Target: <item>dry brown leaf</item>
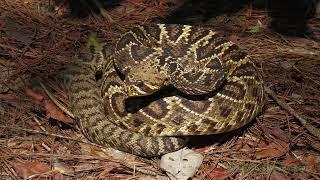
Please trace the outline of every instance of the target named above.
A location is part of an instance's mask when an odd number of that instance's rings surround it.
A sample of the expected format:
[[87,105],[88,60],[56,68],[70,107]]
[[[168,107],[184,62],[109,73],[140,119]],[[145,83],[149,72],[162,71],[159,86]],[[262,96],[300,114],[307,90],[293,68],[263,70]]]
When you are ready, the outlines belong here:
[[287,133],[278,127],[276,128],[269,129],[271,130],[268,132],[272,135],[273,135],[281,140],[286,141],[284,142],[288,142],[289,140],[288,133]]
[[279,140],[272,142],[268,145],[262,149],[261,150],[257,150],[256,155],[255,153],[256,159],[270,158],[279,157],[283,155],[288,152],[289,148],[289,144],[283,141]]
[[248,144],[244,144],[241,150],[245,152],[249,152],[253,150],[252,149]]
[[100,157],[106,158],[109,157],[100,147],[93,146],[89,144],[87,144],[81,143],[80,145],[82,154],[85,155]]
[[102,179],[106,177],[107,177],[110,172],[111,171],[115,168],[119,167],[121,166],[117,163],[111,162],[105,162],[103,170],[98,176],[97,179]]
[[320,151],[320,145],[319,141],[312,140],[312,142],[310,142],[310,144],[315,150]]
[[191,149],[195,152],[200,153],[204,153],[211,147],[209,146],[204,146],[204,147]]
[[230,35],[228,39],[234,43],[237,44],[239,40],[239,37],[235,35],[231,35],[231,37]]
[[54,174],[54,178],[52,179],[57,180],[64,180],[64,178],[63,174],[59,173],[55,173],[57,174]]
[[285,159],[283,162],[284,165],[287,166],[292,166],[300,164],[300,160],[297,158],[287,158],[289,159]]
[[36,161],[35,162],[23,161],[15,161],[14,163],[13,161],[13,166],[17,174],[24,179],[26,179],[33,175],[37,175],[45,173],[49,171],[51,171],[50,170],[49,166],[45,163],[40,162]]
[[209,176],[213,178],[218,180],[222,180],[227,179],[228,175],[228,173],[226,169],[220,167],[216,167],[218,168],[215,168],[212,170],[208,172],[206,172]]
[[305,159],[304,164],[306,165],[306,169],[311,172],[320,172],[320,156],[318,155],[308,155]]
[[278,171],[274,170],[270,175],[269,179],[272,180],[287,180],[292,179],[290,177]]
[[0,93],[0,99],[8,101],[12,101],[16,100],[18,96],[16,94],[10,93],[3,93],[5,94]]
[[102,165],[100,161],[98,160],[93,160],[95,161],[90,161],[82,163],[80,163],[75,166],[73,166],[75,174],[76,173],[77,173],[93,170],[97,170],[102,168]]
[[61,121],[65,123],[73,123],[73,120],[69,117],[64,114],[62,110],[53,103],[51,102],[53,101],[45,100],[44,101],[44,106],[47,112],[47,116],[45,117],[50,118],[52,118],[56,120]]
[[267,146],[268,145],[267,142],[263,141],[261,141],[257,144],[257,148],[263,148]]
[[19,41],[25,45],[29,45],[32,43],[35,29],[30,29],[25,26],[22,24],[18,23],[11,18],[12,17],[5,16],[3,17],[5,25],[5,29],[4,29],[7,36],[18,41]]
[[46,152],[44,148],[42,148],[44,147],[38,144],[34,144],[33,147],[34,145],[34,150],[35,148],[37,152],[41,153],[45,153]]
[[74,168],[73,170],[72,166],[65,164],[67,163],[62,162],[58,159],[55,159],[54,162],[53,168],[58,172],[65,174],[72,175],[74,175]]
[[36,92],[28,88],[27,90],[26,88],[26,94],[31,97],[33,102],[38,105],[42,104],[42,102],[44,98],[44,96],[39,93]]
[[91,152],[91,146],[93,145],[82,143],[79,144],[81,148],[80,148],[82,156],[83,155],[92,155]]

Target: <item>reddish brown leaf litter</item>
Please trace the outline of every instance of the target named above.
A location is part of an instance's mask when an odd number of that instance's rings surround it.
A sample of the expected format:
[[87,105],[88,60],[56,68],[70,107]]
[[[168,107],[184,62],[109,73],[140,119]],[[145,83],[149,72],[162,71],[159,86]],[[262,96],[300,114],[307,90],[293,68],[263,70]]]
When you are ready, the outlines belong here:
[[[184,1],[176,0],[148,1],[144,0],[122,0],[120,5],[98,14],[93,14],[85,18],[72,18],[68,16],[69,6],[63,0],[51,5],[44,1],[32,0],[34,1],[0,1],[0,69],[10,72],[9,76],[1,75],[4,79],[0,87],[4,89],[0,94],[0,179],[15,179],[19,178],[42,179],[50,178],[61,179],[138,179],[163,178],[163,172],[158,169],[159,159],[144,159],[120,153],[111,149],[103,149],[87,142],[71,122],[69,117],[58,108],[41,88],[33,81],[29,81],[30,76],[41,77],[51,92],[63,102],[67,102],[68,96],[59,78],[61,70],[75,55],[80,46],[84,45],[91,34],[96,34],[99,39],[112,43],[126,30],[135,25],[162,21],[173,10],[181,6]],[[313,136],[301,125],[299,121],[269,98],[263,111],[256,120],[239,131],[210,138],[210,142],[193,149],[205,155],[204,161],[196,175],[196,179],[288,179],[293,177],[299,179],[320,179],[320,140]],[[274,91],[278,97],[309,122],[320,129],[320,70],[319,17],[307,21],[312,35],[304,37],[290,37],[275,33],[268,28],[270,20],[267,12],[246,7],[232,14],[213,17],[204,23],[193,16],[189,21],[195,24],[209,26],[223,32],[234,42],[249,53],[262,73],[266,85]]]

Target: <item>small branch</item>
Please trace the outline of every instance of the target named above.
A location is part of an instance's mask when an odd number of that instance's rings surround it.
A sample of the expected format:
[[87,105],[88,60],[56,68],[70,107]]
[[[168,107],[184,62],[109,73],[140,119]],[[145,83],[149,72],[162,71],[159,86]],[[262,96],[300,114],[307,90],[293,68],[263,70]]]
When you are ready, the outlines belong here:
[[57,101],[57,97],[56,99],[52,94],[46,87],[43,83],[39,82],[41,87],[42,87],[50,99],[51,100],[52,100],[55,105],[59,107],[62,111],[69,115],[71,118],[75,118],[74,114],[70,111],[69,111],[67,107],[65,107],[58,99]]
[[313,135],[319,139],[320,139],[320,130],[313,126],[309,123],[297,113],[297,112],[284,102],[279,99],[274,92],[270,88],[266,87],[265,86],[265,91],[278,105],[288,112],[293,116],[298,119],[303,126]]
[[128,168],[142,173],[147,175],[156,176],[157,174],[156,172],[149,169],[141,168],[142,167],[137,167],[133,165],[123,162],[119,162],[119,161],[117,162],[124,166]]

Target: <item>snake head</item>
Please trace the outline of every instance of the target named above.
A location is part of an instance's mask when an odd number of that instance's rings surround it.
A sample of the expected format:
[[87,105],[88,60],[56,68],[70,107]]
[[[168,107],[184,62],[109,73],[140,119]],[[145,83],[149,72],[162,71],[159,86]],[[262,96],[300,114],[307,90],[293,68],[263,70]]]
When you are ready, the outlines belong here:
[[142,63],[138,63],[133,65],[125,71],[123,73],[125,77],[124,80],[125,84],[129,87],[128,90],[128,95],[135,96],[144,96],[149,95],[157,91],[162,87],[164,86],[166,81],[167,81],[167,78],[164,73],[160,72],[157,68],[157,67],[151,64],[146,63],[148,62],[144,62]]
[[159,90],[161,85],[148,80],[144,80],[138,79],[137,78],[130,75],[128,76],[126,76],[125,80],[124,80],[127,87],[127,92],[128,96],[144,96],[149,95]]

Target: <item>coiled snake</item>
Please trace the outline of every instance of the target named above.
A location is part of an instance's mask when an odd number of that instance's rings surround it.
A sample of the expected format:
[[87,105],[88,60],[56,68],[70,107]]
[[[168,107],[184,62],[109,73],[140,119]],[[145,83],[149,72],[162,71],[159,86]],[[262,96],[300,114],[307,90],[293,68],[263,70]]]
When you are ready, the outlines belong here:
[[[184,25],[157,24],[159,25],[141,26],[135,27],[124,34],[118,41],[111,56],[106,57],[102,48],[97,48],[89,53],[82,53],[80,61],[69,67],[66,76],[71,97],[72,111],[82,132],[89,140],[101,145],[108,146],[141,156],[155,156],[177,150],[186,144],[185,136],[216,134],[233,130],[243,126],[253,119],[261,111],[264,99],[262,79],[257,69],[249,57],[234,44],[218,33],[207,28]],[[100,85],[96,82],[95,73],[102,63],[103,78]],[[136,110],[128,110],[129,102],[134,106],[141,101],[147,101]]]

